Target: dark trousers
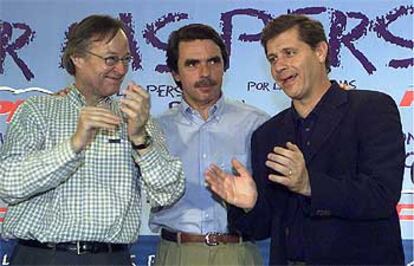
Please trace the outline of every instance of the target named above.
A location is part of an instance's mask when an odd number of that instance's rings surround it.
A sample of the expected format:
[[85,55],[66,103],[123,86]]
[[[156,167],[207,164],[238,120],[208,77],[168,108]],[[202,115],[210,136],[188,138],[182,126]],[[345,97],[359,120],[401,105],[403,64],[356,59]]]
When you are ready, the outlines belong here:
[[61,251],[50,249],[46,249],[33,247],[17,244],[16,248],[11,259],[11,265],[69,265],[119,265],[130,266],[131,264],[130,255],[128,250],[118,251],[115,252],[89,253],[78,255],[74,252],[68,251]]

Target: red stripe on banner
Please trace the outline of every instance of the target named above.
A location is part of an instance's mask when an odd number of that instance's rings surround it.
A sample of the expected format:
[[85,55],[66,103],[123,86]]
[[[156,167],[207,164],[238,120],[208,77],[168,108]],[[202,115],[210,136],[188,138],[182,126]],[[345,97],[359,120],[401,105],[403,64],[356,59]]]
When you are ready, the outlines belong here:
[[0,223],[4,221],[4,218],[0,217]]
[[413,105],[414,101],[414,91],[406,91],[400,103],[400,106],[403,107],[408,107],[412,105]]
[[11,120],[14,113],[17,109],[19,105],[23,103],[24,100],[20,99],[19,99],[14,102],[12,101],[0,101],[0,113],[1,115],[6,114],[8,115],[6,121],[6,123],[9,123]]
[[[403,221],[414,221],[414,209],[414,204],[398,204],[397,207],[397,211],[399,215],[400,220]],[[408,215],[406,214],[402,214],[405,212],[409,212],[413,213],[413,214]]]

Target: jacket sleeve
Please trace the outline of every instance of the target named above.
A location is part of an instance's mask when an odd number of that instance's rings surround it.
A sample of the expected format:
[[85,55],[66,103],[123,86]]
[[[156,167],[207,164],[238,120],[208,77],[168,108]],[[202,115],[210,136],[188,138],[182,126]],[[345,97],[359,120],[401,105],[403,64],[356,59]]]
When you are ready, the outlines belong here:
[[404,143],[400,119],[397,107],[392,98],[382,93],[372,93],[359,105],[356,116],[357,158],[346,166],[350,169],[337,176],[331,176],[326,173],[315,171],[310,171],[312,196],[311,197],[311,213],[316,216],[333,215],[348,219],[376,219],[385,218],[395,214],[395,208],[400,198],[401,192],[405,158]]

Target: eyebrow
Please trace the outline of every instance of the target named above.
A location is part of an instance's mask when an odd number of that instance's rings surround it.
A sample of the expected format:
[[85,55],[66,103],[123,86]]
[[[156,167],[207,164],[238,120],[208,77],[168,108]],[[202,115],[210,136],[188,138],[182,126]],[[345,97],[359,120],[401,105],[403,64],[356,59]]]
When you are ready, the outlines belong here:
[[[200,63],[203,60],[197,59],[193,59],[189,58],[191,59],[186,59],[184,62],[185,65]],[[212,57],[211,57],[207,59],[206,58],[206,62],[215,61],[222,61],[221,57],[219,56],[214,56]]]
[[209,61],[221,61],[221,57],[219,56],[214,56],[208,59],[206,60]]
[[201,61],[198,59],[186,59],[184,63],[184,65],[188,66],[187,65],[199,63]]
[[267,55],[266,53],[266,58],[270,59],[268,58],[273,57],[277,56],[276,55],[275,53],[268,53]]
[[[106,54],[110,56],[116,56],[119,54],[116,52],[112,51],[108,51],[104,54]],[[121,57],[130,56],[131,55],[130,51],[129,51],[124,55]]]
[[285,47],[280,50],[281,51],[275,52],[270,52],[267,54],[266,55],[267,59],[268,58],[272,56],[277,56],[277,53],[281,53],[285,52],[289,50],[293,50],[296,51],[299,49],[291,46],[287,46],[289,47]]

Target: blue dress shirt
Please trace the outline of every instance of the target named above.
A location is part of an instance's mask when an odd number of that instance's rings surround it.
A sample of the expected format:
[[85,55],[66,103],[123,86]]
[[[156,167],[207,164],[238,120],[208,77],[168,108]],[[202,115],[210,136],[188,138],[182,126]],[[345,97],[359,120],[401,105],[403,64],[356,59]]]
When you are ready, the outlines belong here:
[[267,114],[254,107],[240,102],[231,101],[222,97],[209,109],[209,118],[205,121],[197,111],[193,109],[184,101],[179,105],[167,111],[157,119],[164,132],[169,150],[172,155],[180,158],[183,162],[184,172],[186,179],[186,190],[184,196],[171,207],[166,207],[151,213],[149,223],[151,230],[157,233],[162,227],[169,230],[201,234],[205,234],[209,232],[217,232],[224,233],[228,232],[227,221],[227,212],[224,202],[210,191],[205,185],[204,173],[210,164],[214,163],[231,173],[231,159],[236,158],[250,169],[250,143],[252,132],[269,118]]

